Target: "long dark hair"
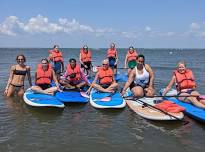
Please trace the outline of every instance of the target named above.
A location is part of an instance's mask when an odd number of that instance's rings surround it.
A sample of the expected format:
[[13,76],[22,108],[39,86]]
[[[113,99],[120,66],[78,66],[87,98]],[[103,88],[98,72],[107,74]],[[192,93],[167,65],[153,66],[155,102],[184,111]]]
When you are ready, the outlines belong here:
[[18,58],[21,57],[23,58],[24,62],[26,62],[26,58],[23,54],[19,54],[18,56],[17,54],[16,61],[18,61]]

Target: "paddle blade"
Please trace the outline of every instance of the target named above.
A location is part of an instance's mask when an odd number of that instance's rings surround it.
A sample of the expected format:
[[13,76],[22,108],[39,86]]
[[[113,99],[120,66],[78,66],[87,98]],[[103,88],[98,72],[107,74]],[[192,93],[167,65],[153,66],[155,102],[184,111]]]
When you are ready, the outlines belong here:
[[84,98],[89,98],[89,95],[84,92],[80,92],[81,96],[86,97]]
[[106,97],[99,100],[102,101],[107,102],[111,100],[111,97]]
[[205,99],[205,95],[200,95],[199,98],[201,99]]

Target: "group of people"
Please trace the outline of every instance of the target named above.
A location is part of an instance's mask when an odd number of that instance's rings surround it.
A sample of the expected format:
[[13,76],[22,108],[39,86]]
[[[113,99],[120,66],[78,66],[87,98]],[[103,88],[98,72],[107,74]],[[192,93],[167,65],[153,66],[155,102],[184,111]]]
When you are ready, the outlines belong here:
[[[77,63],[76,59],[72,58],[66,66],[65,73],[64,70],[64,62],[62,53],[59,49],[59,45],[55,45],[52,50],[49,50],[49,54],[48,58],[43,58],[40,64],[37,65],[35,76],[35,85],[32,87],[32,83],[30,71],[30,67],[25,64],[26,60],[25,55],[18,55],[16,58],[17,64],[12,66],[11,65],[9,78],[4,92],[6,96],[10,97],[16,90],[18,95],[18,96],[22,96],[24,92],[24,84],[25,76],[27,75],[30,87],[34,92],[48,94],[53,95],[55,91],[62,91],[62,88],[67,89],[76,89],[81,90],[85,86],[89,86],[87,93],[89,94],[92,88],[94,88],[102,92],[106,92],[111,93],[115,92],[118,87],[118,84],[115,80],[114,74],[116,74],[118,59],[118,55],[116,47],[114,43],[112,43],[107,51],[107,59],[102,61],[102,65],[98,68],[93,82],[91,84],[86,76],[91,75],[92,67],[92,55],[90,50],[87,45],[84,45],[80,51],[79,60],[80,64]],[[154,96],[155,92],[154,85],[154,73],[150,65],[145,63],[145,59],[144,55],[140,54],[131,46],[128,50],[125,59],[125,63],[124,68],[128,70],[128,80],[125,84],[121,92],[121,94],[123,97],[129,87],[132,92],[135,97]],[[170,82],[164,91],[163,96],[166,96],[166,94],[171,88],[175,84],[177,89],[178,95],[180,100],[191,103],[198,107],[205,109],[205,99],[198,98],[200,94],[196,91],[196,84],[194,76],[191,70],[186,68],[186,64],[183,62],[179,62],[176,69],[173,73],[173,75]],[[55,85],[51,85],[54,81]]]

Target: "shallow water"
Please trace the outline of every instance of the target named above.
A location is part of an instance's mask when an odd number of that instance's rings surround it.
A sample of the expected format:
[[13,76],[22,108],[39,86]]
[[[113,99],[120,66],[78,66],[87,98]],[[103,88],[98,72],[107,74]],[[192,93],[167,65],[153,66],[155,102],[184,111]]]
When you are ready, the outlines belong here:
[[[2,95],[8,78],[8,74],[10,65],[15,64],[15,58],[17,54],[23,53],[27,58],[27,65],[31,66],[32,70],[32,77],[34,77],[34,73],[36,66],[40,59],[48,55],[48,49],[24,49],[20,48],[12,49],[4,49],[0,49],[1,54],[0,59],[0,70],[1,68],[0,78],[0,151],[43,151],[68,151],[89,152],[93,151],[104,152],[115,151],[122,152],[126,151],[133,152],[140,151],[144,152],[151,151],[165,151],[169,152],[178,151],[185,152],[203,151],[205,143],[204,137],[205,133],[205,129],[204,124],[198,122],[186,116],[185,120],[189,120],[190,124],[184,125],[180,122],[156,122],[146,120],[137,115],[127,107],[120,110],[99,110],[95,109],[88,104],[69,104],[63,109],[34,108],[27,106],[20,98],[6,98]],[[205,70],[205,63],[204,58],[205,54],[205,50],[189,49],[139,49],[139,52],[144,54],[146,58],[146,62],[150,64],[154,70],[156,75],[155,84],[157,91],[166,86],[176,65],[177,61],[182,60],[187,61],[187,65],[193,70],[197,81],[199,93],[205,94],[205,82],[204,78]],[[94,65],[99,65],[101,60],[105,57],[105,49],[92,49],[94,61]],[[78,58],[79,49],[63,49],[64,61],[68,61],[70,57]],[[120,60],[119,67],[123,67],[126,49],[120,49],[119,54]],[[117,72],[124,73],[123,69]]]

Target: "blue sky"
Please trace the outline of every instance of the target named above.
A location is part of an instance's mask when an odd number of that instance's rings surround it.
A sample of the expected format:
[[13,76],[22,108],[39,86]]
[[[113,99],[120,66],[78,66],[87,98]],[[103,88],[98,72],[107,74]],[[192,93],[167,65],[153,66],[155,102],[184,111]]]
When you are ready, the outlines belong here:
[[49,0],[0,0],[1,5],[0,6],[0,47],[51,47],[55,44],[58,44],[62,47],[81,47],[84,43],[93,48],[108,47],[111,42],[115,42],[118,47],[128,47],[132,45],[138,48],[142,47],[145,48],[205,48],[205,0],[120,0]]

